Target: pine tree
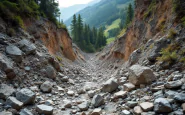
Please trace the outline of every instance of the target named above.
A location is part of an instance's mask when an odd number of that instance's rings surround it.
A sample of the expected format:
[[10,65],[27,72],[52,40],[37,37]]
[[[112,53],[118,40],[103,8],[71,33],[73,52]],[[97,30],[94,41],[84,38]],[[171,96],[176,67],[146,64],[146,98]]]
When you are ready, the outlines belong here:
[[77,26],[77,40],[79,43],[82,39],[83,27],[83,22],[80,14],[78,15]]
[[127,17],[126,18],[125,27],[129,26],[128,25],[132,20],[134,15],[134,11],[131,4],[129,4],[129,6],[127,10]]
[[77,22],[76,15],[73,15],[73,19],[71,25],[71,31],[74,42],[77,42]]

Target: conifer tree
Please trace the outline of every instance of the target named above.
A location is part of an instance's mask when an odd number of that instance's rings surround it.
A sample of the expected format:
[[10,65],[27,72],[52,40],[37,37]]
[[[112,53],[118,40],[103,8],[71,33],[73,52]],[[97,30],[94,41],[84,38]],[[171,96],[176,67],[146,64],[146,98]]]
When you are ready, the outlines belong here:
[[134,15],[134,11],[131,4],[129,4],[127,11],[127,15],[125,25],[126,28],[128,25],[132,20]]
[[74,13],[73,18],[71,25],[71,31],[74,42],[77,42],[77,22],[76,15]]

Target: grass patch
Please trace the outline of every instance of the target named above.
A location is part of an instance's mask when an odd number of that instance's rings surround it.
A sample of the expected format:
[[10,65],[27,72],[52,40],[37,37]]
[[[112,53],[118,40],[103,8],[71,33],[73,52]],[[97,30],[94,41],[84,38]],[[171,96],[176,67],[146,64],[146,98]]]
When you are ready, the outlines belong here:
[[113,38],[108,38],[107,41],[107,45],[114,41],[115,41],[115,37],[111,37]]
[[118,19],[114,21],[114,23],[113,21],[111,25],[107,26],[106,25],[106,30],[105,30],[104,34],[107,38],[109,36],[109,32],[107,31],[117,28],[119,28],[119,24],[121,21],[121,19]]
[[125,34],[126,29],[122,29],[117,37],[119,38]]

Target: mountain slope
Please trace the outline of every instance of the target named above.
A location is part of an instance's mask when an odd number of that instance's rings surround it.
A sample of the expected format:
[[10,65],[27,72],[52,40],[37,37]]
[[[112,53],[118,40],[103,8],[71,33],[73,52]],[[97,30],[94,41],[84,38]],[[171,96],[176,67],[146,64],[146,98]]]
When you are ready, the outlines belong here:
[[[90,24],[90,26],[97,26],[95,27],[105,26],[107,24],[111,24],[114,20],[118,19],[120,15],[119,12],[120,14],[120,9],[122,9],[126,8],[127,5],[125,4],[133,3],[134,0],[103,0],[98,3],[92,6],[86,8],[82,10],[77,13],[76,14],[76,15],[81,14],[82,18],[83,18],[85,23]],[[70,26],[72,19],[72,17],[66,21],[65,22],[66,25],[69,26]]]
[[91,6],[99,2],[101,0],[94,0],[92,1],[87,4],[77,4],[69,7],[63,8],[64,7],[60,8],[61,13],[61,17],[63,20],[64,21],[65,21],[75,14],[76,13],[88,6]]

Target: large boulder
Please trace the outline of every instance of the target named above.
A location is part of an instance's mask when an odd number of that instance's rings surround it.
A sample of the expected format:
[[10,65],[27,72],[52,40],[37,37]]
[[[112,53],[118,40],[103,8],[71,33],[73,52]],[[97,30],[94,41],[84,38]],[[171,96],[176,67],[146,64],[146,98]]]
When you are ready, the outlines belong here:
[[9,97],[6,101],[6,105],[8,105],[17,110],[19,110],[23,107],[23,103],[18,100],[14,97]]
[[145,84],[150,84],[151,82],[156,80],[156,78],[152,70],[148,67],[138,65],[134,65],[130,67],[129,70],[129,80],[132,84],[136,85]]
[[7,78],[11,79],[15,78],[16,75],[13,68],[13,62],[10,60],[4,55],[0,53],[0,69],[6,73],[7,77]]
[[7,98],[15,92],[15,89],[5,84],[0,84],[0,99],[6,99]]
[[36,106],[36,110],[39,114],[43,115],[41,114],[48,115],[53,115],[53,107],[45,105],[41,104],[43,105],[38,105]]
[[24,39],[20,41],[17,43],[18,46],[26,55],[33,54],[36,52],[36,48],[35,45],[28,41],[29,40]]
[[45,81],[40,87],[41,91],[45,93],[50,93],[52,90],[52,83],[48,81]]
[[6,52],[9,56],[10,54],[10,56],[14,61],[18,63],[22,62],[22,52],[18,47],[13,45],[10,45],[6,47]]
[[24,105],[34,104],[36,96],[36,94],[30,90],[26,88],[24,88],[22,89],[16,93],[16,98],[20,101],[24,103]]
[[111,78],[103,84],[102,91],[105,92],[113,92],[114,91],[118,88],[118,84],[116,79],[115,78]]
[[98,107],[104,104],[104,98],[100,95],[95,95],[92,100],[92,102],[91,102],[94,107]]
[[155,100],[154,103],[154,111],[158,113],[168,113],[172,111],[172,108],[168,100],[164,98],[159,98]]
[[167,46],[170,42],[170,40],[165,38],[166,37],[164,37],[160,39],[154,42],[156,43],[152,44],[150,51],[150,52],[147,58],[148,58],[148,60],[152,62],[156,61],[157,57],[159,57],[161,55],[160,52],[162,49],[163,48],[167,47]]

